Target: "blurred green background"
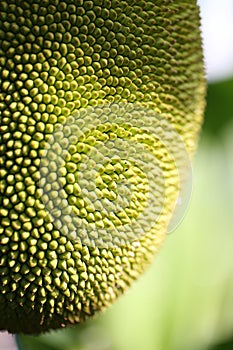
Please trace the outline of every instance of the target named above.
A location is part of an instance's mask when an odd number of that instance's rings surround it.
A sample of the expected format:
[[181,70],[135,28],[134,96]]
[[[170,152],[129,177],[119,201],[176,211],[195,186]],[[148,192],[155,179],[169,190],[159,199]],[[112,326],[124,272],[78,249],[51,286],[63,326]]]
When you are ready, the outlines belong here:
[[[213,75],[207,70],[209,79],[206,115],[199,146],[193,165],[193,195],[187,214],[175,232],[169,235],[160,253],[145,274],[107,311],[96,318],[74,328],[57,331],[37,337],[25,336],[17,337],[18,347],[22,350],[167,350],[233,350],[233,203],[233,69],[221,76],[217,75],[218,68],[212,66]],[[219,0],[205,0],[205,6],[214,6]],[[225,3],[232,4],[232,0],[225,0],[221,2],[221,10]],[[12,350],[13,348],[2,348],[0,343],[0,350]],[[215,49],[221,43],[214,41]],[[205,22],[203,34],[207,33]],[[208,24],[212,18],[209,13]],[[224,64],[219,63],[221,70]],[[218,22],[218,29],[222,26]],[[216,22],[213,16],[215,27]]]

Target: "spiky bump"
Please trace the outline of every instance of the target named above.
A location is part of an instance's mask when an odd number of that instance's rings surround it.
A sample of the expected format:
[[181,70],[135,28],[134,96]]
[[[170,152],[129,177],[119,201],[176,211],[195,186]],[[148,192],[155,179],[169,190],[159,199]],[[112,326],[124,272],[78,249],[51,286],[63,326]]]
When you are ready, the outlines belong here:
[[[165,219],[156,222],[149,232],[127,245],[111,248],[87,246],[63,233],[49,217],[41,197],[41,161],[45,147],[56,130],[56,125],[64,125],[69,117],[89,106],[94,108],[111,103],[138,103],[145,108],[151,108],[173,125],[182,138],[190,153],[195,149],[196,141],[201,122],[204,103],[204,82],[198,8],[195,1],[171,0],[139,1],[102,0],[86,1],[31,0],[21,1],[2,0],[0,11],[0,78],[1,88],[0,99],[1,135],[0,260],[0,329],[6,329],[11,332],[37,333],[79,322],[108,306],[143,271],[164,238],[167,223]],[[134,126],[129,131],[123,122],[118,138],[124,137],[124,133],[135,131]],[[102,128],[96,137],[114,137],[114,131],[108,133]],[[135,125],[139,130],[143,121],[138,118]],[[77,200],[74,205],[81,211],[82,203]],[[117,172],[112,164],[110,177]],[[66,191],[75,191],[71,185]],[[72,173],[71,163],[67,172]],[[112,191],[108,188],[107,196]],[[140,131],[137,136],[140,140]]]

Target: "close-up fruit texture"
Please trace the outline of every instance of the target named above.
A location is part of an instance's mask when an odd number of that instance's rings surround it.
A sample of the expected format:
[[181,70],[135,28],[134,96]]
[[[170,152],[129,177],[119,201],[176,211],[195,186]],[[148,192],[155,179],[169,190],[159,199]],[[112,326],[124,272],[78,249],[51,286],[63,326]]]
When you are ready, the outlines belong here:
[[195,150],[201,125],[205,101],[205,84],[199,12],[196,0],[155,0],[151,1],[133,0],[63,0],[2,0],[0,6],[0,128],[1,132],[0,157],[0,329],[15,333],[36,334],[78,323],[106,308],[133,283],[150,263],[165,237],[176,204],[182,200],[180,183],[189,158]]

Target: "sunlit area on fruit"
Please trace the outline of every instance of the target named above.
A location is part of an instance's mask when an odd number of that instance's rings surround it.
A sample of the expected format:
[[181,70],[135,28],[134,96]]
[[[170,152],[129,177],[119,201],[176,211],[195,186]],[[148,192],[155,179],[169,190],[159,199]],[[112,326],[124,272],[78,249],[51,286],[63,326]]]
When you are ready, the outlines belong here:
[[[94,319],[73,328],[52,332],[37,337],[27,336],[15,336],[19,350],[181,350],[228,350],[233,349],[233,219],[232,211],[233,207],[233,42],[232,38],[233,28],[233,0],[199,0],[202,16],[202,25],[208,81],[208,91],[205,121],[193,167],[193,189],[192,198],[185,217],[176,230],[169,235],[163,247],[153,263],[139,280],[105,312]],[[0,341],[0,350],[15,350],[14,345],[2,345],[4,340],[1,334]]]

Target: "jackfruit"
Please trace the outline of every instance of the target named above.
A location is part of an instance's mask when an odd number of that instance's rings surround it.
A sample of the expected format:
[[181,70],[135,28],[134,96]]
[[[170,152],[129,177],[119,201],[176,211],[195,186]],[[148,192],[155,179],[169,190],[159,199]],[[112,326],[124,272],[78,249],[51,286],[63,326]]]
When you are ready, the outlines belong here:
[[2,0],[0,11],[0,107],[1,148],[0,249],[0,329],[15,333],[35,334],[79,323],[109,306],[144,270],[164,240],[180,190],[178,162],[182,152],[191,156],[195,149],[203,115],[205,90],[200,29],[199,9],[195,0],[126,0],[84,0]]

